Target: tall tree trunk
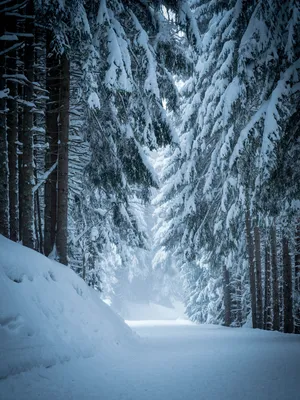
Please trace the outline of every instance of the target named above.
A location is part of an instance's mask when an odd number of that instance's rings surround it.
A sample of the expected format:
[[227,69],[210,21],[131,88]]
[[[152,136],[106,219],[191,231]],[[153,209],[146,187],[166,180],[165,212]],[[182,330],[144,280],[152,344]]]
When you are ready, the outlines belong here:
[[271,228],[271,254],[272,276],[272,302],[273,314],[272,329],[279,331],[280,329],[280,322],[279,299],[279,295],[278,276],[277,253],[276,227],[274,224]]
[[249,269],[251,300],[252,318],[252,322],[253,328],[257,328],[257,320],[256,299],[256,287],[255,276],[254,253],[254,249],[253,240],[251,232],[251,228],[250,213],[248,209],[246,211],[246,231],[247,247],[248,253]]
[[241,278],[240,275],[236,281],[236,295],[237,313],[237,320],[238,326],[242,326],[243,319],[242,312],[242,287]]
[[[35,170],[34,172],[36,185],[42,183],[38,180],[42,179],[41,172],[45,172],[45,117],[46,101],[47,97],[43,96],[44,92],[39,91],[36,101],[37,111],[34,116],[34,123],[35,127],[34,134],[34,147],[35,145],[34,154]],[[36,81],[39,82],[40,88],[45,88],[46,80],[46,31],[44,28],[36,26],[35,29],[35,66],[36,64],[35,77]],[[40,185],[34,194],[35,216],[35,232],[37,239],[37,248],[40,253],[44,254],[43,234],[42,205],[41,199],[44,197],[44,185]]]
[[271,318],[271,275],[270,254],[270,249],[268,244],[266,242],[265,249],[265,291],[264,312],[264,329],[266,330],[270,330],[272,325]]
[[261,268],[261,248],[260,231],[258,226],[255,226],[254,231],[255,254],[256,274],[257,299],[257,327],[261,329],[263,328],[263,317],[262,292],[262,283],[261,278],[262,280],[261,273],[262,269]]
[[292,284],[292,275],[291,258],[289,252],[289,245],[288,240],[284,235],[282,240],[283,256],[283,291],[284,313],[284,332],[289,333],[293,333],[294,328],[293,323],[293,307]]
[[[10,93],[7,103],[8,109],[7,119],[8,135],[8,148],[9,170],[9,199],[10,221],[10,239],[14,241],[19,241],[19,193],[18,170],[18,147],[17,143],[18,139],[18,107],[17,103],[18,91],[18,86],[15,80],[14,76],[17,72],[17,52],[15,48],[8,55],[6,59],[7,70],[6,72],[8,76],[7,83]],[[6,15],[5,17],[8,23],[8,28],[9,32],[16,32],[17,23],[16,22],[16,17],[11,15]],[[12,79],[8,78],[12,75]]]
[[[7,131],[6,110],[7,106],[6,97],[6,84],[4,76],[5,72],[5,59],[6,41],[0,39],[0,187],[1,185],[0,194],[0,234],[9,237],[9,185],[8,162],[8,148]],[[0,23],[0,37],[4,35],[6,30],[5,19]]]
[[[33,112],[35,107],[33,103],[34,99],[33,86],[32,82],[34,81],[34,23],[32,18],[26,18],[25,23],[25,33],[26,31],[24,58],[24,71],[29,82],[25,85],[24,92],[25,101],[24,108],[24,113],[23,117],[24,121],[23,144],[23,177],[22,220],[22,227],[23,231],[22,236],[22,241],[25,246],[32,248],[34,248],[34,199],[32,190],[34,185],[33,147]],[[34,9],[33,0],[28,0],[26,8],[26,16],[34,16]]]
[[85,246],[85,242],[84,240],[81,246],[82,252],[82,278],[85,282],[86,280],[86,252],[84,250]]
[[231,300],[230,285],[229,272],[225,264],[223,267],[223,285],[224,299],[225,317],[224,322],[225,326],[230,326],[231,322]]
[[41,214],[40,201],[39,193],[37,190],[36,194],[36,198],[35,196],[36,202],[37,220],[37,224],[39,236],[39,252],[43,254],[43,248],[44,250],[43,241],[42,222]]
[[[58,144],[58,131],[59,109],[60,66],[59,57],[52,50],[51,44],[53,39],[52,32],[47,32],[46,39],[46,69],[47,73],[46,78],[46,87],[49,94],[49,99],[47,103],[46,114],[46,141],[48,144],[45,157],[45,170],[48,171],[57,162],[58,152],[57,148]],[[50,254],[54,248],[57,222],[57,169],[55,169],[49,176],[45,184],[44,195],[45,206],[44,215],[44,252],[47,257]]]
[[296,226],[295,241],[295,294],[296,298],[295,305],[295,333],[300,334],[300,221],[299,219]]
[[[24,108],[22,104],[17,104],[18,118],[18,170],[19,174],[18,179],[18,192],[19,214],[19,240],[22,241],[23,229],[23,190],[24,186],[23,184],[24,180],[23,175],[23,134],[24,130],[23,119],[24,111],[23,113]],[[24,73],[24,48],[22,47],[17,51],[18,59],[18,64],[17,66],[18,70],[18,74],[23,75]],[[24,98],[24,87],[21,83],[18,86],[18,96],[21,100]],[[18,32],[24,32],[24,23],[20,24],[19,23]]]
[[67,230],[68,212],[68,149],[69,127],[69,109],[70,87],[70,68],[69,61],[65,52],[61,57],[61,75],[60,98],[61,99],[60,114],[59,144],[58,151],[58,197],[57,202],[58,206],[57,217],[57,226],[56,245],[58,258],[61,263],[67,265],[68,261],[67,256],[67,240],[68,234]]

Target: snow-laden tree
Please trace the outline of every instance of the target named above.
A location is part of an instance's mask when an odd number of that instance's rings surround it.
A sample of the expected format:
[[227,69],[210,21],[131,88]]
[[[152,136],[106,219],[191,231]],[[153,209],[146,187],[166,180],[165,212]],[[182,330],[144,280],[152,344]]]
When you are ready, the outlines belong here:
[[[84,10],[84,40],[75,45],[73,60],[74,91],[72,101],[74,112],[70,122],[76,132],[71,147],[71,156],[74,160],[74,169],[71,163],[71,203],[70,218],[71,224],[70,253],[76,267],[82,268],[82,276],[87,277],[88,269],[97,270],[98,282],[106,280],[105,275],[109,276],[111,268],[105,260],[112,251],[120,262],[122,274],[133,275],[132,266],[135,266],[135,274],[139,275],[140,263],[132,262],[139,248],[148,249],[147,237],[143,216],[144,203],[150,199],[151,189],[159,184],[149,158],[150,150],[172,141],[173,133],[163,105],[163,99],[169,108],[175,109],[178,103],[178,92],[172,75],[186,73],[190,62],[185,55],[182,43],[184,39],[179,27],[177,14],[183,22],[189,15],[186,5],[175,2],[170,13],[159,3],[144,4],[139,2],[105,1],[86,3]],[[99,233],[96,239],[91,239],[95,230]],[[115,273],[112,283],[117,279],[117,267]]]
[[[169,154],[168,169],[165,174],[163,189],[157,200],[161,207],[161,217],[157,237],[165,251],[173,252],[175,248],[179,264],[185,267],[183,277],[194,276],[201,280],[201,285],[187,284],[188,314],[197,320],[198,312],[205,304],[199,300],[207,290],[203,280],[209,285],[210,280],[201,276],[197,270],[203,268],[214,278],[216,270],[221,277],[224,266],[229,271],[231,291],[235,294],[240,291],[241,283],[250,278],[250,290],[253,294],[252,308],[257,305],[259,326],[262,322],[261,261],[261,233],[266,230],[265,218],[269,215],[281,215],[276,209],[280,204],[274,193],[270,194],[271,175],[281,169],[279,162],[285,136],[291,136],[286,126],[297,109],[297,99],[299,95],[299,44],[297,40],[299,8],[295,2],[253,2],[233,1],[217,3],[213,1],[201,2],[191,2],[198,23],[200,39],[199,56],[195,58],[193,75],[185,84],[182,90],[181,117],[177,124],[180,135],[180,150],[176,149]],[[245,269],[246,247],[253,256],[253,271]],[[249,233],[246,246],[245,221],[248,212]],[[222,290],[228,286],[219,280],[219,296],[223,296]],[[243,289],[249,300],[248,283]],[[246,319],[245,315],[237,317],[240,322]],[[220,312],[218,321],[222,322],[224,316]],[[288,200],[296,204],[292,195]],[[248,313],[248,304],[242,308]],[[295,148],[295,141],[290,147]],[[201,314],[201,322],[205,320]]]

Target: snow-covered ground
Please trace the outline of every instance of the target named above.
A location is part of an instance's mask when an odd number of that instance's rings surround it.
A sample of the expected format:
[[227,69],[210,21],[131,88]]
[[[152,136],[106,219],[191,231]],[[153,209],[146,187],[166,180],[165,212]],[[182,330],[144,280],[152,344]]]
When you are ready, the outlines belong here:
[[143,320],[141,321],[150,320],[168,320],[185,319],[187,318],[184,313],[185,307],[181,302],[173,300],[172,303],[172,307],[168,307],[158,304],[152,302],[146,303],[136,303],[127,301],[123,303],[123,309],[120,314],[124,319],[131,320]]
[[140,337],[132,333],[128,326],[118,317],[70,270],[40,255],[0,237],[0,363],[1,369],[0,400],[154,400],[296,400],[300,398],[300,336],[247,329],[236,329],[213,326],[200,326],[181,319],[174,321],[132,321],[127,322]]
[[168,321],[155,321],[152,325],[149,320],[144,324],[140,321],[131,325],[144,339],[131,348],[121,348],[119,353],[108,359],[99,354],[92,358],[72,360],[64,365],[56,365],[49,369],[39,368],[10,377],[0,383],[0,397],[6,400],[33,400],[37,399],[50,400],[58,399],[63,400],[69,399],[80,400],[86,399],[113,400],[285,400],[297,400],[300,395],[300,342],[297,336],[244,329],[234,329],[212,326],[197,326],[180,320],[178,324]]

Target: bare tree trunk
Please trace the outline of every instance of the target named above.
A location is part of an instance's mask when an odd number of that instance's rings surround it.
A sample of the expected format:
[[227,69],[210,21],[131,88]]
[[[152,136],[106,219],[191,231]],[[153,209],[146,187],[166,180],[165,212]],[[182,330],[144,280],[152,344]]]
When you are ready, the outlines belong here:
[[[47,103],[46,118],[46,139],[48,146],[45,157],[45,170],[48,171],[57,162],[58,131],[59,107],[59,97],[60,73],[59,58],[55,53],[51,51],[51,44],[53,37],[51,32],[47,32],[46,43],[46,68],[47,72],[46,79],[46,85],[49,95],[49,99]],[[47,257],[52,252],[55,242],[57,218],[57,170],[55,169],[49,176],[45,184],[44,195],[45,206],[44,215],[44,252]]]
[[68,214],[68,149],[69,127],[69,108],[70,86],[70,70],[69,61],[65,52],[61,57],[61,86],[60,91],[61,95],[60,120],[59,138],[58,157],[58,197],[57,201],[58,205],[57,220],[57,224],[56,247],[59,261],[67,266],[68,261],[67,256],[67,240],[68,234],[67,230]]
[[[17,105],[18,117],[18,143],[19,141],[18,150],[19,148],[18,155],[18,170],[19,174],[18,179],[18,192],[19,214],[19,240],[22,241],[23,227],[23,186],[24,179],[23,176],[23,135],[24,129],[23,122],[23,107],[22,103]],[[18,70],[18,74],[23,75],[24,73],[24,49],[23,47],[18,50],[18,64],[17,66]],[[18,96],[20,99],[24,99],[24,88],[22,84],[18,84]],[[18,26],[18,31],[24,33],[24,24],[22,23]]]
[[298,220],[298,222],[296,226],[295,241],[295,295],[297,300],[295,302],[295,333],[300,334],[300,220]]
[[[23,148],[23,177],[22,220],[22,230],[23,228],[22,241],[26,247],[34,248],[34,201],[32,189],[34,185],[33,148],[33,114],[34,106],[33,102],[34,98],[33,94],[34,68],[34,23],[32,18],[26,18],[25,23],[25,31],[27,35],[25,39],[24,64],[24,68],[26,76],[29,81],[24,88],[25,102],[23,119],[24,117]],[[26,8],[26,16],[33,16],[34,12],[33,0],[28,0]]]
[[[34,198],[35,218],[35,229],[37,240],[37,250],[41,253],[43,254],[43,240],[42,223],[40,201],[39,191],[37,189],[34,194]],[[35,170],[35,180],[37,183],[37,175]]]
[[44,246],[43,245],[43,239],[42,222],[41,214],[40,201],[39,193],[37,190],[36,196],[37,214],[38,226],[40,241],[40,245],[39,252],[42,253],[43,253]]
[[261,329],[263,328],[263,314],[262,295],[262,291],[261,270],[262,272],[261,265],[261,250],[260,231],[258,226],[255,226],[254,231],[255,252],[256,274],[257,299],[257,327]]
[[[18,85],[15,81],[14,75],[17,73],[17,52],[15,48],[8,54],[6,59],[7,71],[7,85],[9,89],[10,95],[7,102],[8,110],[7,118],[8,136],[8,148],[9,170],[9,199],[10,221],[10,239],[14,241],[19,241],[19,193],[18,170],[18,147],[17,143],[18,139],[18,108],[17,104],[18,90]],[[8,30],[11,32],[16,32],[17,22],[15,16],[7,15],[5,17],[8,23]]]
[[40,238],[38,226],[37,206],[36,203],[36,197],[34,194],[34,225],[36,241],[36,251],[37,249],[40,253]]
[[82,278],[85,282],[86,278],[86,252],[84,250],[84,244],[81,245],[82,251],[82,258],[83,256],[82,263]]
[[237,310],[237,320],[238,326],[242,326],[242,322],[243,318],[242,313],[242,290],[241,277],[239,276],[236,282],[236,294],[237,300],[236,298]]
[[275,225],[271,227],[271,254],[272,276],[272,302],[273,314],[272,329],[275,330],[279,331],[280,329],[280,324],[279,297],[278,276],[277,253],[277,246],[276,233],[276,229]]
[[[0,40],[0,157],[0,184],[1,188],[0,193],[0,234],[9,237],[9,183],[8,160],[8,148],[7,131],[6,110],[7,106],[6,95],[6,84],[4,76],[5,72],[5,57],[6,43],[4,40]],[[0,23],[0,37],[4,35],[6,29],[5,20]]]
[[252,318],[252,322],[253,328],[257,328],[257,320],[256,299],[256,286],[255,277],[254,254],[254,250],[253,239],[251,234],[251,230],[250,213],[248,209],[246,211],[246,233],[247,245],[249,265],[250,288],[251,300]]
[[265,249],[265,291],[264,312],[264,329],[267,330],[271,330],[272,323],[271,318],[271,275],[270,254],[270,249],[268,244],[266,242]]
[[[44,193],[44,185],[41,184],[41,173],[45,171],[45,146],[46,142],[45,131],[45,122],[46,96],[43,96],[44,92],[39,91],[36,101],[37,112],[34,116],[34,123],[35,127],[34,136],[34,144],[35,148],[34,151],[35,173],[35,185],[40,184],[39,188],[34,192],[35,218],[35,232],[37,239],[37,248],[40,253],[44,254],[43,227],[42,208]],[[35,26],[35,66],[36,64],[35,77],[36,81],[39,82],[40,88],[46,88],[46,31],[43,27]]]
[[225,317],[224,322],[225,326],[230,326],[231,322],[231,300],[230,285],[229,272],[225,265],[223,267],[223,283],[224,299]]
[[284,332],[289,333],[293,333],[294,328],[293,323],[293,307],[292,284],[292,277],[291,258],[289,252],[289,245],[288,240],[284,235],[282,240],[283,254],[283,291],[284,313]]

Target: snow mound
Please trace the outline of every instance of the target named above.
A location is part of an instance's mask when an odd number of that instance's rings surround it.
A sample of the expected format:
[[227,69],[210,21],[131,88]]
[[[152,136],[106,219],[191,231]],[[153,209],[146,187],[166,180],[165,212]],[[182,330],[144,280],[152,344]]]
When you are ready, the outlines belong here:
[[87,286],[84,281],[73,272],[70,268],[53,261],[38,253],[13,242],[0,235],[0,379],[38,366],[50,367],[55,364],[64,362],[74,358],[85,358],[93,356],[100,351],[103,356],[116,353],[120,346],[128,344],[134,339],[133,333],[120,317],[113,313],[109,306],[103,303],[96,292]]

